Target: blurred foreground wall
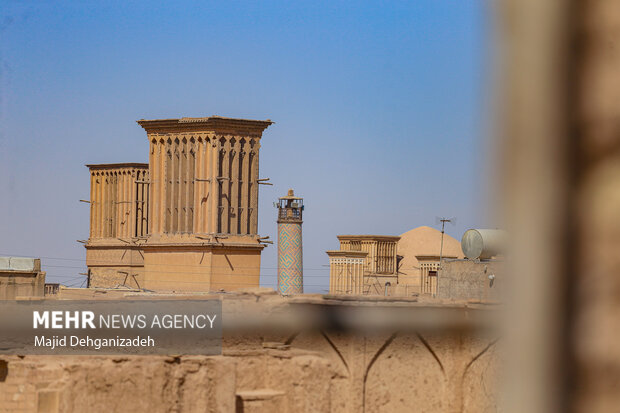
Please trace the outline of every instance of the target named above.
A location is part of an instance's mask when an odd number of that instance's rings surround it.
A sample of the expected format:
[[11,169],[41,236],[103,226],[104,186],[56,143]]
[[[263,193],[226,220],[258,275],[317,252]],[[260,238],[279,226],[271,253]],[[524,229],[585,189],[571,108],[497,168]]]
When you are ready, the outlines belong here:
[[495,387],[497,380],[497,334],[491,326],[496,312],[493,307],[465,303],[419,302],[410,298],[355,297],[303,296],[294,299],[283,298],[271,290],[250,293],[226,295],[224,299],[225,336],[222,356],[9,356],[0,356],[0,411],[7,412],[227,412],[231,413],[267,412],[496,412]]

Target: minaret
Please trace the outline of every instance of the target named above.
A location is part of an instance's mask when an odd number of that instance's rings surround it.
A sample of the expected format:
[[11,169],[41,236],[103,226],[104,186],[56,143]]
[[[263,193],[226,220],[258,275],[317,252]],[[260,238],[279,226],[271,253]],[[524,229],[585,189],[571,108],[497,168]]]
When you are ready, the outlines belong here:
[[278,211],[278,289],[281,294],[286,295],[303,293],[303,262],[302,239],[302,223],[303,199],[299,197],[295,197],[293,189],[289,189],[287,196],[281,197],[276,205]]

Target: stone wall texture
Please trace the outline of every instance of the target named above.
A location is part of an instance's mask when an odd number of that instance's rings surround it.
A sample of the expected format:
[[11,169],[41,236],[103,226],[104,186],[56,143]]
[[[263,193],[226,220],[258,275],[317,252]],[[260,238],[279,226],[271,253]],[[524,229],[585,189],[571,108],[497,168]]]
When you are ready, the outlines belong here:
[[[440,320],[435,329],[420,324],[418,328],[407,328],[385,321],[386,328],[363,329],[352,324],[345,328],[326,328],[330,323],[277,323],[251,329],[261,324],[250,318],[245,326],[231,322],[225,331],[223,355],[214,356],[0,356],[0,411],[5,412],[211,412],[421,412],[494,412],[498,410],[494,389],[497,378],[497,336],[485,328],[456,326]],[[296,305],[309,306],[303,313],[309,321],[318,313],[343,310],[347,313],[371,306],[370,313],[359,313],[354,319],[365,318],[370,314],[390,314],[394,309],[427,320],[444,308],[464,319],[476,318],[478,313],[466,307],[430,307],[422,303],[390,301],[346,302],[332,301],[324,308],[325,298],[304,299],[302,303],[289,301],[275,294],[246,294],[224,302],[224,316],[229,320],[248,318],[248,314],[265,320],[275,312],[290,314]],[[431,316],[420,313],[430,311]]]
[[441,299],[466,300],[497,301],[501,301],[501,297],[505,282],[504,275],[503,262],[495,260],[487,261],[457,260],[443,260],[437,278],[437,297]]

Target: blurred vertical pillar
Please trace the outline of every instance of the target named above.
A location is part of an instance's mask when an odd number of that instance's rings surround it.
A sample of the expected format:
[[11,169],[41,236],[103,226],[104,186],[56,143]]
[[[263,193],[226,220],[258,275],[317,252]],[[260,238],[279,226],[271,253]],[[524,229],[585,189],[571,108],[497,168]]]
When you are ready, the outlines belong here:
[[575,379],[572,406],[574,412],[610,412],[620,410],[620,257],[620,3],[616,0],[580,1],[575,11],[575,69],[574,84],[576,95],[572,127],[575,132],[576,157],[574,171],[574,219],[576,231],[575,254],[571,256],[575,271],[573,308],[574,312],[572,343]]
[[500,159],[499,206],[514,242],[510,264],[514,286],[506,322],[506,349],[508,353],[506,379],[506,410],[512,412],[544,413],[567,411],[567,399],[569,346],[566,339],[568,316],[566,312],[571,263],[570,245],[567,241],[571,235],[571,178],[570,160],[573,143],[569,126],[572,99],[570,42],[571,38],[570,6],[568,1],[554,0],[503,0],[499,4],[496,26],[499,41],[495,44],[498,99],[498,123],[495,131],[500,141]]
[[503,157],[502,208],[515,237],[515,253],[512,269],[515,282],[515,300],[508,320],[511,368],[507,374],[514,378],[508,385],[511,411],[546,412],[556,411],[597,412],[617,411],[620,404],[620,329],[620,161],[620,3],[615,0],[572,2],[566,1],[504,0],[500,9],[499,28],[501,32],[499,68],[501,91],[500,135],[503,139]]

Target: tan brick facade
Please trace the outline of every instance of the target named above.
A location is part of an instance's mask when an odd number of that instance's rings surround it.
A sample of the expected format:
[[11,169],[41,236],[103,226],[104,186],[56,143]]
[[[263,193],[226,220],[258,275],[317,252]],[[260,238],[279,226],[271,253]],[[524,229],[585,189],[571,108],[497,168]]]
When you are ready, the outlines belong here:
[[215,117],[137,121],[147,132],[149,144],[149,164],[123,164],[89,165],[91,173],[91,224],[90,237],[86,245],[90,284],[94,287],[111,287],[122,285],[153,290],[184,291],[232,290],[259,286],[261,252],[265,245],[259,241],[258,230],[259,149],[262,132],[273,122]]

